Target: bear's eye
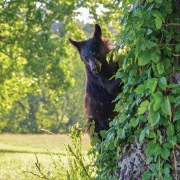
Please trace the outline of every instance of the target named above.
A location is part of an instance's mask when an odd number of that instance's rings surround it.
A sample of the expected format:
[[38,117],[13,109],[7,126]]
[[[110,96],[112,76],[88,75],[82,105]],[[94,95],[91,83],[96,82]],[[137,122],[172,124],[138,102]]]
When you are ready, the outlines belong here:
[[86,55],[85,60],[88,64],[89,63],[89,59]]
[[100,55],[96,52],[93,53],[93,54],[95,58],[98,58],[99,56]]

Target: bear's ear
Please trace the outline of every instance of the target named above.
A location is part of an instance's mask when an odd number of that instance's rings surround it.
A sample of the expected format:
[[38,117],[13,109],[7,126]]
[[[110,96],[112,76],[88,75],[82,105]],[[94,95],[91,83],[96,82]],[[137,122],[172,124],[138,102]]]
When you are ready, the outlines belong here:
[[101,27],[97,24],[95,24],[95,30],[94,31],[93,38],[101,39],[102,35]]
[[116,48],[116,46],[112,44],[110,40],[106,38],[102,38],[103,42],[105,43],[107,48],[109,52],[115,50]]
[[69,37],[69,42],[75,47],[79,50],[81,49],[82,43],[81,41],[77,41],[73,40],[70,38]]
[[109,51],[112,51],[116,49],[116,46],[112,45],[113,44],[108,44],[108,46],[107,46]]

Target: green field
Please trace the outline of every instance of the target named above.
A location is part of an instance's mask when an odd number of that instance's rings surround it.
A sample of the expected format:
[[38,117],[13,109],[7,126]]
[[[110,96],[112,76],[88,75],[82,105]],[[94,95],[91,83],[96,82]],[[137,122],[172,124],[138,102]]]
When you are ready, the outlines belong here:
[[[43,167],[47,171],[51,171],[52,165],[52,161],[49,152],[52,154],[53,159],[57,159],[56,152],[60,156],[61,160],[66,163],[67,160],[66,151],[64,144],[71,144],[71,141],[68,135],[20,135],[2,134],[0,137],[0,180],[23,180],[42,179],[31,174],[36,172],[35,164],[36,162],[36,158],[35,153],[37,156],[38,160]],[[84,134],[82,144],[82,151],[85,156],[90,147],[89,137]]]

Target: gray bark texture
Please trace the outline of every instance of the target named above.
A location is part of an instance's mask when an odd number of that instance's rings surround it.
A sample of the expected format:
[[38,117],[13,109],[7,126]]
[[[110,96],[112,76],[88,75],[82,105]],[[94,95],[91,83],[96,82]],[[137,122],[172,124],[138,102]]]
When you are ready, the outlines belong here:
[[145,146],[141,146],[137,141],[136,144],[132,144],[125,147],[122,155],[120,159],[118,164],[119,168],[118,176],[119,180],[141,180],[141,175],[142,175],[144,171],[148,169],[148,166],[146,165],[145,152]]

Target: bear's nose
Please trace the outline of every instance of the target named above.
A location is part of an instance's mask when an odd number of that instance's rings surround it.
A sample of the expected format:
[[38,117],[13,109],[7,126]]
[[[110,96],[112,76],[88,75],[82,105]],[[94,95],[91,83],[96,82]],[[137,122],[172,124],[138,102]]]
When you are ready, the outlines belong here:
[[91,70],[93,73],[97,73],[101,70],[97,67],[95,66],[91,68]]
[[92,67],[91,71],[92,69],[92,72],[97,72],[97,67]]

